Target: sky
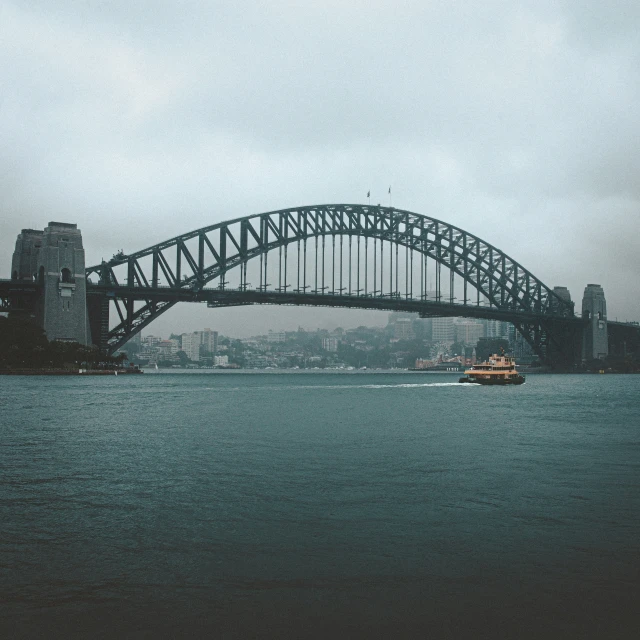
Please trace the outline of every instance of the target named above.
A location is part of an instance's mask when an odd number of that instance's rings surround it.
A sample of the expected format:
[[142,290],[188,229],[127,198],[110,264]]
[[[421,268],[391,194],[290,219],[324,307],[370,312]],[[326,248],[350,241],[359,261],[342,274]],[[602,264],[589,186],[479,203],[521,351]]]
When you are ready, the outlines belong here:
[[[388,187],[392,187],[393,206],[434,217],[459,226],[500,248],[549,286],[567,285],[578,307],[587,283],[603,285],[610,319],[640,320],[640,118],[640,4],[637,0],[435,1],[263,1],[117,0],[0,0],[0,277],[8,278],[16,236],[22,228],[43,228],[51,220],[77,223],[83,234],[88,266],[122,249],[127,254],[196,228],[244,215],[302,205],[367,202],[388,204]],[[182,303],[144,330],[161,335],[210,327],[228,335],[248,335],[272,329],[285,329],[385,324],[387,315],[377,312],[266,307],[214,310]]]

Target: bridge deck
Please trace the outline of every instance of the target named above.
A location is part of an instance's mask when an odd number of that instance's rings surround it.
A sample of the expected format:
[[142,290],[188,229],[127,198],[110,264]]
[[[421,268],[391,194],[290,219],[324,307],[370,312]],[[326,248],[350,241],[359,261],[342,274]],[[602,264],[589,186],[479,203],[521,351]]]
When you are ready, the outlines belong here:
[[[87,289],[88,295],[103,295],[127,299],[161,302],[204,302],[213,307],[237,306],[259,304],[338,307],[391,311],[401,311],[418,313],[426,317],[451,316],[492,319],[508,322],[533,322],[541,319],[552,320],[549,314],[537,314],[520,310],[506,310],[484,305],[466,305],[434,300],[415,299],[400,295],[375,296],[371,295],[348,295],[332,292],[319,293],[311,292],[288,292],[210,288],[204,288],[196,291],[188,289],[178,289],[170,287],[134,287],[93,284],[89,283]],[[568,318],[558,316],[564,322],[582,324],[581,317]]]

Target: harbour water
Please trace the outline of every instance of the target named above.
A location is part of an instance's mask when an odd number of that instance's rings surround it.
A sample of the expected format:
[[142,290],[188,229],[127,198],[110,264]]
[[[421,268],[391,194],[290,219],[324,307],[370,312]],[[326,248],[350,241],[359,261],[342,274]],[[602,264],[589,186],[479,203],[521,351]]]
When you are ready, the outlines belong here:
[[104,378],[0,377],[0,637],[494,637],[640,637],[640,376],[529,376],[526,385],[506,388],[456,384],[459,374],[381,373],[158,373]]

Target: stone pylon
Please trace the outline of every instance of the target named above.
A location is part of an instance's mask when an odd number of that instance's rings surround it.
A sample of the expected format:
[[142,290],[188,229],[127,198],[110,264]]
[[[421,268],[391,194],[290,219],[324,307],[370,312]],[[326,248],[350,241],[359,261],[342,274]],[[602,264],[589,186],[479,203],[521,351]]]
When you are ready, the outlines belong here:
[[12,280],[33,281],[37,278],[38,264],[42,244],[43,230],[23,229],[17,238],[15,249],[12,260],[11,276]]
[[44,330],[49,340],[75,341],[85,345],[91,343],[88,320],[85,269],[85,257],[81,233],[76,224],[50,222],[42,233],[37,262],[36,281],[42,285],[41,299],[36,312],[36,318]]
[[588,284],[585,289],[582,304],[582,316],[585,321],[583,336],[583,347],[582,354],[583,360],[603,359],[609,356],[606,303],[603,288],[596,284]]

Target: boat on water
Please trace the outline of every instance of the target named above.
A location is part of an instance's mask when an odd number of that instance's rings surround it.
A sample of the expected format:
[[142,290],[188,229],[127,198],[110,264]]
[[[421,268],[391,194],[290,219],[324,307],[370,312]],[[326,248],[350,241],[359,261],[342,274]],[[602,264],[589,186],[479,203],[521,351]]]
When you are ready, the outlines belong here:
[[525,377],[518,373],[514,358],[501,353],[491,355],[487,361],[473,365],[471,369],[465,371],[465,376],[459,379],[459,383],[470,383],[486,385],[519,385],[525,383]]

